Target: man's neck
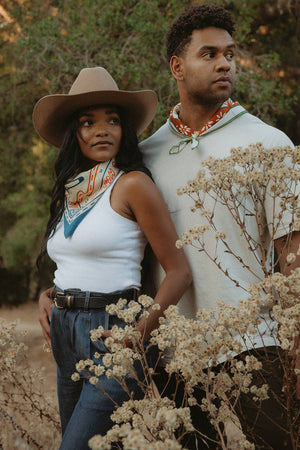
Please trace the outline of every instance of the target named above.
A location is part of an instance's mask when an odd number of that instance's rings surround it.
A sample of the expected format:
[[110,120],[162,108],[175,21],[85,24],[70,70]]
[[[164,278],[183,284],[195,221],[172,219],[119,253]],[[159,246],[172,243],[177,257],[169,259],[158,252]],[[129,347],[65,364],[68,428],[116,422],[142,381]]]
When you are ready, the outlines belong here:
[[219,110],[223,103],[211,105],[187,104],[185,102],[181,103],[179,116],[180,120],[186,125],[196,131],[200,130],[211,118],[215,113]]

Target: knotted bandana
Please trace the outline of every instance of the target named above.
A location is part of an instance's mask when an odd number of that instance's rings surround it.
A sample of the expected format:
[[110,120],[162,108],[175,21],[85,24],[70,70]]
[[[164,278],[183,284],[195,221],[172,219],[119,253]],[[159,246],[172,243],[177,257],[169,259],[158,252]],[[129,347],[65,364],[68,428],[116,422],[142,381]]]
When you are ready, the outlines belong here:
[[65,186],[64,220],[64,234],[65,238],[71,236],[76,228],[91,209],[102,196],[105,191],[115,178],[119,171],[119,170],[115,165],[115,160],[113,159],[98,164],[88,171],[80,173],[74,178],[68,181]]
[[183,139],[181,143],[177,146],[172,147],[169,153],[171,154],[180,152],[190,141],[192,150],[199,146],[199,142],[198,137],[209,129],[218,122],[227,114],[230,109],[239,105],[239,102],[234,102],[230,99],[228,99],[203,127],[200,130],[196,131],[186,125],[180,120],[179,115],[181,103],[177,104],[172,110],[170,114],[169,121],[174,127],[178,133],[182,134],[188,138]]

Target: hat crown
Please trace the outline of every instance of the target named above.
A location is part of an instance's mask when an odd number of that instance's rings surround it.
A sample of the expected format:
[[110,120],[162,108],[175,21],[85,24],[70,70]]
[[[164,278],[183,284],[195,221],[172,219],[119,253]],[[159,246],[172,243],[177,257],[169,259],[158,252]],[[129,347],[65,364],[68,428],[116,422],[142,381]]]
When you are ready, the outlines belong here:
[[100,91],[118,91],[119,89],[116,83],[109,73],[102,67],[97,67],[93,68],[85,68],[81,70],[78,76],[74,82],[69,92],[69,95],[76,95],[85,93],[89,92]]

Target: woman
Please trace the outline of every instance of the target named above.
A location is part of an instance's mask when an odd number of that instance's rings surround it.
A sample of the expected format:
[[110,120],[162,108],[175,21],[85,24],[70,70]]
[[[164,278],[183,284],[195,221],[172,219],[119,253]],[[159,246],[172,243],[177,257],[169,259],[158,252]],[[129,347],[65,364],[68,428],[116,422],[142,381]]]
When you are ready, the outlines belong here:
[[[190,271],[183,252],[175,247],[177,236],[165,203],[143,164],[137,137],[153,119],[157,103],[156,94],[151,91],[120,91],[110,74],[102,67],[82,69],[67,95],[50,95],[39,100],[34,109],[33,119],[36,130],[47,142],[60,148],[55,168],[57,179],[53,189],[50,216],[45,235],[45,243],[39,259],[46,250],[57,266],[54,281],[55,288],[40,295],[40,320],[46,339],[50,344],[50,332],[49,321],[51,315],[51,344],[58,368],[58,394],[63,438],[61,449],[87,449],[88,438],[96,434],[104,434],[112,425],[110,417],[114,405],[100,390],[85,380],[75,383],[70,378],[79,359],[93,359],[95,351],[104,353],[106,347],[90,342],[89,331],[101,325],[106,329],[105,336],[109,335],[109,330],[119,319],[109,317],[105,310],[105,305],[116,302],[120,297],[131,300],[137,297],[141,282],[141,267],[145,246],[148,241],[165,271],[166,275],[153,302],[160,304],[160,311],[150,309],[150,318],[138,322],[137,327],[144,335],[145,341],[158,322],[158,318],[169,305],[176,304],[191,281]],[[118,404],[128,398],[115,381],[101,377],[101,385]],[[130,389],[140,395],[136,385],[132,379]]]

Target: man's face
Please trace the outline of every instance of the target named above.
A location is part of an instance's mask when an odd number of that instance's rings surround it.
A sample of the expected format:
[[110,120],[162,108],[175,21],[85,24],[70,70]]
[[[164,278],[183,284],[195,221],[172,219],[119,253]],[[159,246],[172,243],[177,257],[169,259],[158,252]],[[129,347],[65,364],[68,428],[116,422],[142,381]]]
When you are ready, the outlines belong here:
[[190,101],[204,105],[210,105],[222,103],[230,97],[236,75],[235,56],[235,45],[229,33],[225,30],[213,27],[209,27],[201,30],[193,30],[192,37],[190,42],[186,47],[184,52],[178,59],[180,65],[181,75],[181,84],[178,89],[184,89]]

